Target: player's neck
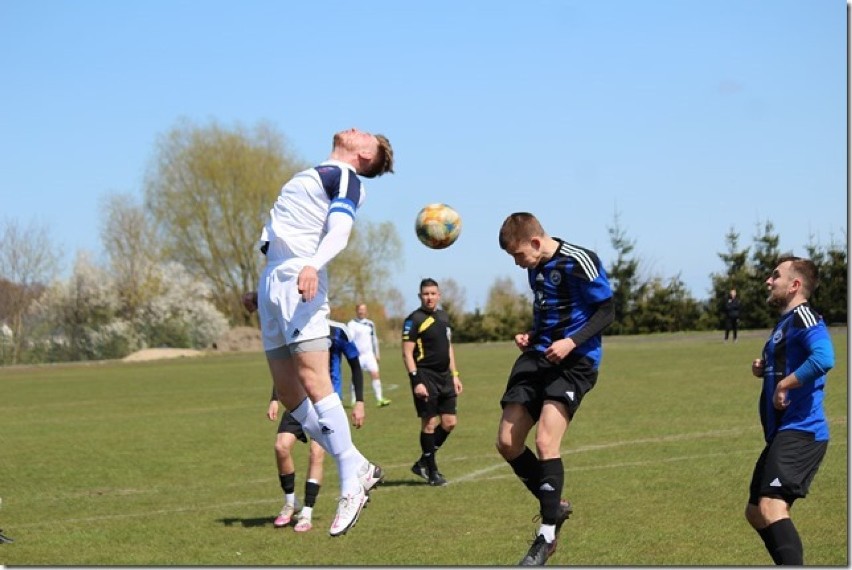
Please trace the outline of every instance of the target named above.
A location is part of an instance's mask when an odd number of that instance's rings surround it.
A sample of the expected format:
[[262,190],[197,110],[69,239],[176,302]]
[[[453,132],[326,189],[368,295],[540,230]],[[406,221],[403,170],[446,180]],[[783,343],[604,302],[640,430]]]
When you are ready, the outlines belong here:
[[332,150],[329,159],[343,162],[351,166],[357,173],[357,166],[359,162],[358,153],[344,148],[336,148]]
[[556,253],[559,247],[559,242],[551,237],[547,237],[542,239],[541,244],[541,255],[539,263],[544,263],[552,259]]
[[799,306],[803,304],[808,302],[809,300],[800,295],[795,295],[780,312],[783,315],[785,315]]

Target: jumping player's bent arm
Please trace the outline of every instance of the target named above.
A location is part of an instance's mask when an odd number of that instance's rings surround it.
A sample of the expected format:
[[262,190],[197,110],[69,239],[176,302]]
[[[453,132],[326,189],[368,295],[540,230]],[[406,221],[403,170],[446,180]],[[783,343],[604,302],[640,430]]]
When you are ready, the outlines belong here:
[[789,406],[788,391],[813,382],[824,375],[834,367],[834,351],[830,340],[823,329],[814,328],[814,335],[805,337],[810,353],[807,359],[795,370],[777,383],[773,397],[773,404],[776,409],[782,410]]
[[353,226],[354,220],[352,216],[349,212],[337,211],[333,211],[329,213],[327,220],[327,232],[320,242],[314,255],[308,260],[306,265],[313,267],[318,271],[322,269],[338,254],[346,247]]
[[614,321],[614,306],[611,297],[598,304],[595,311],[581,329],[570,336],[576,346],[580,346],[591,338],[600,333]]
[[830,340],[827,335],[818,338],[810,343],[811,352],[808,358],[793,373],[800,384],[807,384],[828,373],[834,366],[835,360],[833,347]]

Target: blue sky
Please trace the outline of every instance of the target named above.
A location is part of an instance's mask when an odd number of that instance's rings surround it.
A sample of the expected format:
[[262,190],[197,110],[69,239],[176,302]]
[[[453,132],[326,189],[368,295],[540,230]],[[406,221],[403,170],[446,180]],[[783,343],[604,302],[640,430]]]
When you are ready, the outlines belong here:
[[[527,2],[271,1],[190,1],[0,0],[0,219],[49,227],[49,239],[64,249],[66,273],[78,249],[100,255],[100,200],[109,193],[127,192],[140,196],[157,139],[184,118],[199,124],[251,127],[264,120],[283,132],[296,155],[313,164],[328,156],[332,132],[352,126],[387,134],[396,150],[397,174],[368,182],[369,199],[359,216],[374,222],[393,220],[403,240],[405,261],[394,282],[414,308],[420,277],[454,278],[466,288],[468,308],[484,305],[488,288],[498,277],[510,276],[523,288],[523,273],[496,244],[501,221],[513,211],[533,211],[551,234],[596,250],[608,265],[614,258],[607,231],[617,213],[648,273],[668,277],[679,274],[696,298],[706,298],[729,227],[741,233],[740,245],[750,245],[758,224],[772,220],[784,250],[803,254],[810,235],[823,244],[847,239],[847,3],[842,0],[607,0],[532,0]],[[428,202],[449,202],[465,219],[460,241],[445,251],[429,251],[416,240],[412,224],[417,211]]]

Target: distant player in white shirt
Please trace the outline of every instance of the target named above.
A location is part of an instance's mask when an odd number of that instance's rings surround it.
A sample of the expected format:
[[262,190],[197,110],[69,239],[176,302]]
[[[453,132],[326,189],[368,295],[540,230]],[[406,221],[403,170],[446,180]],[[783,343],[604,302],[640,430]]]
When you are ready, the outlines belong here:
[[[352,339],[359,352],[359,358],[362,369],[369,372],[372,378],[372,386],[378,407],[390,406],[391,400],[383,398],[378,362],[380,358],[379,346],[375,323],[368,318],[367,305],[362,303],[356,306],[356,318],[349,321],[347,325],[353,337]],[[351,388],[351,400],[354,406],[355,397],[354,388]]]
[[353,444],[347,417],[338,395],[333,389],[329,372],[328,276],[326,266],[347,244],[357,210],[366,197],[359,175],[371,178],[393,171],[393,151],[386,137],[351,129],[335,134],[330,158],[318,166],[298,173],[284,185],[270,213],[263,235],[267,263],[258,282],[258,307],[263,343],[276,392],[283,403],[312,439],[318,442],[335,459],[339,474],[341,495],[336,516],[328,532],[333,536],[344,534],[355,524],[368,498],[367,493],[384,478],[381,469],[367,460]]

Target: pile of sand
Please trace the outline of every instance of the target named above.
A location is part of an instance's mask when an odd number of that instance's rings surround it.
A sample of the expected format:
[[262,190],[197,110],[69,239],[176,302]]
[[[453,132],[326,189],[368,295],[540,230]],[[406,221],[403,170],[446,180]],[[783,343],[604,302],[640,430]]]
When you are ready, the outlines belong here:
[[138,351],[125,357],[122,361],[131,362],[145,361],[181,357],[194,357],[204,355],[203,351],[188,349],[162,348],[151,348]]
[[215,342],[212,349],[224,352],[229,351],[263,351],[260,329],[253,327],[249,327],[245,326],[232,328]]

